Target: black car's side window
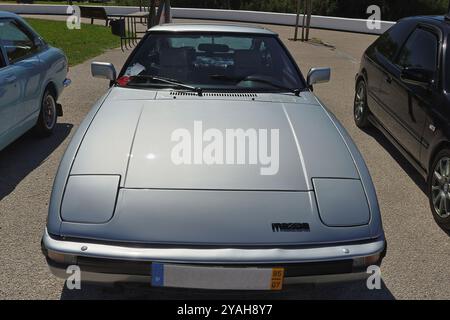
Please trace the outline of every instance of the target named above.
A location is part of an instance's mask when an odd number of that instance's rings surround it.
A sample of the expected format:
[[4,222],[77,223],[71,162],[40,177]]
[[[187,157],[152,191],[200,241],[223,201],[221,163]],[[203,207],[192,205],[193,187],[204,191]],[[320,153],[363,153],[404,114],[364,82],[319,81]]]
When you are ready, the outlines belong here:
[[411,22],[407,21],[401,21],[391,28],[386,32],[378,38],[378,39],[374,44],[373,48],[380,54],[390,61],[393,61],[398,52],[413,28]]
[[402,68],[411,67],[423,69],[432,72],[436,72],[438,59],[438,39],[435,34],[422,28],[417,28],[411,35],[405,44],[401,51],[396,64]]
[[377,43],[376,49],[378,52],[389,60],[393,59],[400,45],[399,43],[392,38],[391,33],[387,32],[380,37]]
[[15,61],[20,60],[29,55],[35,52],[37,48],[32,37],[25,31],[23,27],[13,20],[4,20],[0,22],[0,37],[3,46],[6,52],[7,58],[10,63],[14,63]]

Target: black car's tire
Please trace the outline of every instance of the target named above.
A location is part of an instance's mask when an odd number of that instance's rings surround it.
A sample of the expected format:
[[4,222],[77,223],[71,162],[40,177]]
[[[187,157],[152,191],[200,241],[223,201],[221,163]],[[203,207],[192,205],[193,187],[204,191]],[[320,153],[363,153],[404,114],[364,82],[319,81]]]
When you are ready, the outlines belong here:
[[37,123],[35,127],[36,133],[41,136],[50,136],[53,132],[57,122],[57,105],[56,98],[52,91],[48,89],[45,90],[41,103],[41,108]]
[[432,213],[435,220],[443,229],[450,230],[450,149],[445,148],[436,155],[430,167],[427,186],[427,193]]
[[370,112],[367,103],[367,91],[366,84],[364,80],[360,80],[357,85],[356,88],[354,103],[354,119],[356,126],[362,129],[370,126],[370,121],[369,123],[368,117]]

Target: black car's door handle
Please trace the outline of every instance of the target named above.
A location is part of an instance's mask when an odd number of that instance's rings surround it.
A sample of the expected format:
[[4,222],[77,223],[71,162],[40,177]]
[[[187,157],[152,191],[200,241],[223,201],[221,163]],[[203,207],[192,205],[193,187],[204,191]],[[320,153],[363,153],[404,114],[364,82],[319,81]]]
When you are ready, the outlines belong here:
[[386,76],[385,81],[389,84],[393,83],[392,82],[392,77],[388,76]]

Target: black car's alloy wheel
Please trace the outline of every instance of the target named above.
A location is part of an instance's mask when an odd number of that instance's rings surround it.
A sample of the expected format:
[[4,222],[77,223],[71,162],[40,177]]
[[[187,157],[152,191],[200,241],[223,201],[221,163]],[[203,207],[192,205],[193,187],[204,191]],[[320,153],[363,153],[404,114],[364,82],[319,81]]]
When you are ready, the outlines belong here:
[[367,93],[365,81],[361,80],[358,84],[356,90],[354,104],[354,120],[356,125],[360,128],[365,128],[369,126],[368,116],[369,110],[367,104]]
[[438,153],[431,167],[430,175],[428,181],[428,194],[433,215],[438,224],[445,229],[450,230],[450,149],[445,149]]

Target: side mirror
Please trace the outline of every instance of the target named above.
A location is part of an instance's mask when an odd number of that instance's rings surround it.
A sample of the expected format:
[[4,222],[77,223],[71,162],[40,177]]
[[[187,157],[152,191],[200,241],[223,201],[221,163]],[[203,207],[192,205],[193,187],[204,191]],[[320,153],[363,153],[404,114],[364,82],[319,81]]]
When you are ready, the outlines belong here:
[[104,62],[92,62],[91,65],[91,72],[93,77],[101,78],[109,80],[115,80],[116,78],[116,72],[114,67],[113,64]]
[[324,83],[329,82],[331,77],[331,69],[329,68],[312,68],[309,72],[307,78],[307,83],[310,87],[315,84]]
[[419,68],[407,67],[402,70],[400,77],[402,81],[408,84],[420,86],[426,88],[428,88],[432,85],[434,81],[434,73],[425,69]]
[[40,37],[36,37],[35,39],[34,37],[33,43],[35,47],[41,47],[43,44],[43,42],[41,38]]

